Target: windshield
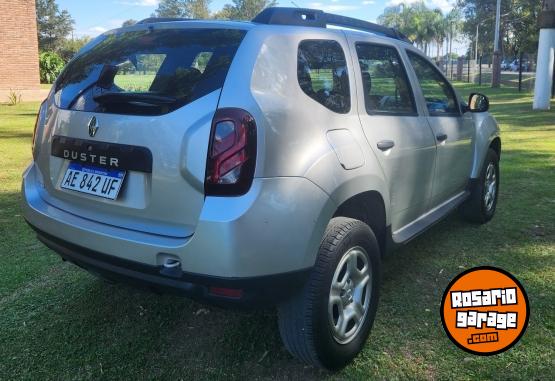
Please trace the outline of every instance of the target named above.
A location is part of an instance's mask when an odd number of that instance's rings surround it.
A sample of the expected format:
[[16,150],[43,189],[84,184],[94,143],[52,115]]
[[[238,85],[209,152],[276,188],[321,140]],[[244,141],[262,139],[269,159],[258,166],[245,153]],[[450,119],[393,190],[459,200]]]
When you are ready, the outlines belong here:
[[222,87],[228,70],[236,51],[246,32],[242,30],[230,29],[166,29],[150,30],[121,32],[109,35],[102,41],[70,62],[57,81],[55,89],[56,104],[61,108],[74,110],[115,113],[156,115],[172,111]]

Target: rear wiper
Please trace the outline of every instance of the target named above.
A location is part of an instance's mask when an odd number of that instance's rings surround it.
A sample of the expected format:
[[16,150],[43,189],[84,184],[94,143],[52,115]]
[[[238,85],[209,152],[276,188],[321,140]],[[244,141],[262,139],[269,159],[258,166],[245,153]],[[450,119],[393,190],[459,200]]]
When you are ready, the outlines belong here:
[[92,97],[95,101],[102,104],[111,103],[141,103],[153,105],[167,105],[176,103],[178,99],[174,97],[141,92],[108,92]]

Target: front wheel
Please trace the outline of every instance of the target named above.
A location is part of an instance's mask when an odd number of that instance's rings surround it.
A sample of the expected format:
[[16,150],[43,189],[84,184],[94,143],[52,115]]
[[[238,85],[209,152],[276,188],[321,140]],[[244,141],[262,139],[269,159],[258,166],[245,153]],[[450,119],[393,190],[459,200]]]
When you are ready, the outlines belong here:
[[496,152],[491,147],[488,151],[479,177],[472,188],[470,197],[466,202],[461,205],[461,211],[464,218],[471,222],[483,224],[491,220],[495,212],[498,198],[500,174],[499,169],[499,158]]
[[377,241],[371,229],[361,221],[342,217],[331,219],[319,250],[317,261],[306,284],[299,293],[280,305],[278,309],[279,330],[285,345],[290,353],[301,360],[316,366],[335,370],[347,365],[361,350],[371,330],[378,304],[380,269],[380,254]]

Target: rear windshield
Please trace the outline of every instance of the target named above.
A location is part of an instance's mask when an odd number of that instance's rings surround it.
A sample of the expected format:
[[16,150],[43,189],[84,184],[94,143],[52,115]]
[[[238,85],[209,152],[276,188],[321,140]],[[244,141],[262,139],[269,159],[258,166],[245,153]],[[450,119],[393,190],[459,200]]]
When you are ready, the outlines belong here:
[[155,115],[162,114],[172,111],[222,87],[230,65],[237,50],[246,32],[242,30],[230,29],[166,29],[122,32],[105,36],[103,40],[68,64],[56,83],[55,92],[56,101],[59,107],[65,109],[112,113]]

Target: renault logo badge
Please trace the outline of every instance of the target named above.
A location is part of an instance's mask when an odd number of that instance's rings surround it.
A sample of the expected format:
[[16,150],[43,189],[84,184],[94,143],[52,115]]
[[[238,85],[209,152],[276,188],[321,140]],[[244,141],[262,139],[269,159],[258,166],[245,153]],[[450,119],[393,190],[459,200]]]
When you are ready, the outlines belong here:
[[96,117],[94,115],[90,120],[88,124],[88,132],[90,137],[94,137],[95,136],[98,129],[99,128]]

